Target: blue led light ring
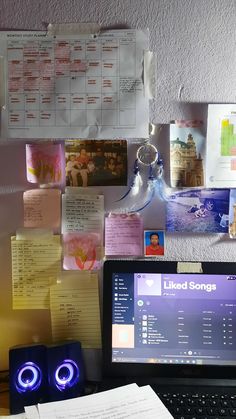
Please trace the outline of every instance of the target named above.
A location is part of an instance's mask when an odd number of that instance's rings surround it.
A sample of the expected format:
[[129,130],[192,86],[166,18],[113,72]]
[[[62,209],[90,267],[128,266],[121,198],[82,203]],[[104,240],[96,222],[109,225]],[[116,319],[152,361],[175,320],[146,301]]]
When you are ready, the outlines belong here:
[[79,370],[78,366],[74,361],[69,359],[65,359],[57,368],[54,375],[55,383],[57,387],[60,391],[62,391],[75,385],[79,380]]
[[39,367],[35,363],[31,362],[26,362],[19,368],[16,374],[15,384],[18,391],[18,392],[23,393],[29,391],[33,391],[37,390],[40,385],[42,381],[42,373]]

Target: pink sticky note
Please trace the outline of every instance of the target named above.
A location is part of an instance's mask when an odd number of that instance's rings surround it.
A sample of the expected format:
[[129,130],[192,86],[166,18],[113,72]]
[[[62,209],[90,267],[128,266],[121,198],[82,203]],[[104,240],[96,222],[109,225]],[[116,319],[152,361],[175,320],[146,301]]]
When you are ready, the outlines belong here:
[[27,180],[32,183],[45,184],[62,184],[64,181],[64,151],[61,144],[26,144],[26,156],[27,176]]
[[112,214],[105,219],[105,254],[108,256],[122,255],[137,256],[141,256],[143,253],[143,245],[142,241],[143,231],[143,225],[142,218],[137,214]]
[[63,251],[64,255],[63,262],[63,268],[66,270],[95,270],[101,268],[101,242],[102,242],[100,233],[88,232],[89,233],[79,232],[74,233],[67,233],[63,235]]
[[24,208],[24,227],[37,228],[46,228],[59,229],[61,222],[61,191],[57,189],[32,189],[24,192],[23,196]]

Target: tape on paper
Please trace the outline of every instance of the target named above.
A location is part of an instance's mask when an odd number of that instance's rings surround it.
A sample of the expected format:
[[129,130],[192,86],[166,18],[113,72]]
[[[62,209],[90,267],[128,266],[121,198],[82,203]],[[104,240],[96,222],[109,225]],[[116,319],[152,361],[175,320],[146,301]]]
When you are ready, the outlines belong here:
[[198,262],[178,262],[177,265],[177,273],[201,273],[203,272],[202,268],[202,264]]
[[56,35],[70,35],[85,34],[89,34],[98,35],[101,29],[101,25],[94,23],[69,23],[55,24],[49,23],[48,27],[47,28],[47,35],[55,36]]

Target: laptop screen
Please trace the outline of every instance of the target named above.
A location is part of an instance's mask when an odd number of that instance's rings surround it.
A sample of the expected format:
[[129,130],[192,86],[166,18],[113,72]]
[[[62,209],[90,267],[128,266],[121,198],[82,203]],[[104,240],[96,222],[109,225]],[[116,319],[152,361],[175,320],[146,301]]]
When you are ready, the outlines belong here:
[[236,275],[226,274],[214,274],[206,273],[200,274],[149,272],[120,272],[116,270],[112,275],[112,363],[127,363],[185,364],[208,365],[236,365]]
[[230,262],[201,262],[201,273],[190,272],[186,273],[180,272],[178,263],[173,261],[121,260],[107,260],[104,264],[103,289],[103,375],[115,377],[142,377],[203,378],[212,379],[217,378],[236,379],[236,263]]

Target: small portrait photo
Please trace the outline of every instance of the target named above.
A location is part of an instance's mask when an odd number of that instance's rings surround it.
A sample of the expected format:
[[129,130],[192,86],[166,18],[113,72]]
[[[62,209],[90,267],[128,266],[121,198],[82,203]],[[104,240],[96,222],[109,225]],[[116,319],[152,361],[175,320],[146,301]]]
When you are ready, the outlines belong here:
[[144,255],[147,257],[159,256],[163,256],[164,254],[164,231],[154,230],[145,230],[144,233]]

